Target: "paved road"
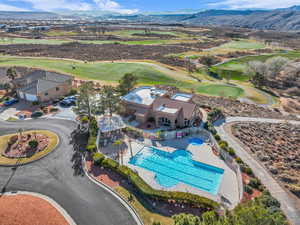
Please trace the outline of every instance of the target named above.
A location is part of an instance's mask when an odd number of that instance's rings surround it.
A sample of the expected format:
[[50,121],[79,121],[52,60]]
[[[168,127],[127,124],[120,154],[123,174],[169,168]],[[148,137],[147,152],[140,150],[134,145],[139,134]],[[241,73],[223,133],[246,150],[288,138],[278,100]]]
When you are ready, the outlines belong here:
[[[249,165],[255,174],[262,182],[276,199],[280,200],[281,207],[285,214],[291,222],[295,225],[300,225],[300,207],[299,200],[290,194],[286,192],[268,172],[266,168],[262,165],[238,143],[234,137],[227,131],[226,126],[231,122],[256,122],[279,123],[287,122],[283,120],[271,119],[258,118],[242,117],[230,117],[223,121],[218,121],[215,123],[215,127],[219,134],[222,139],[228,142],[230,146],[234,148],[237,154],[243,161]],[[300,125],[300,121],[288,121],[291,123]]]
[[45,129],[56,132],[60,137],[60,143],[57,149],[45,158],[31,164],[17,168],[15,174],[11,168],[0,167],[0,191],[4,186],[11,177],[11,179],[6,188],[6,191],[12,191],[16,190],[36,192],[46,195],[53,199],[66,210],[78,225],[135,225],[135,221],[127,209],[113,196],[90,181],[86,176],[73,176],[74,172],[71,161],[73,153],[72,145],[69,144],[71,131],[77,126],[72,121],[59,120],[41,119],[39,120],[24,121],[9,123],[0,121],[0,135],[8,134],[15,132],[18,128],[31,129]]

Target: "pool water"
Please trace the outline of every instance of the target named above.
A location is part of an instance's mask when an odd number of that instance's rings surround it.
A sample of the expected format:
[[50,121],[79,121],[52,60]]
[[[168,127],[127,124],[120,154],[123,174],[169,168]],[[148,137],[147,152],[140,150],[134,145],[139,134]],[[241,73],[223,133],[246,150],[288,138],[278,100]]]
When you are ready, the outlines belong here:
[[183,183],[210,193],[215,195],[217,194],[224,171],[223,169],[219,168],[192,160],[192,155],[189,151],[183,150],[177,150],[172,153],[165,152],[152,147],[151,149],[147,147],[133,157],[131,159],[129,163],[136,166],[146,169],[155,173],[155,178],[157,183],[163,187],[169,188],[174,186],[179,183]]
[[199,138],[190,138],[189,141],[190,144],[195,145],[201,145],[205,142],[201,139]]

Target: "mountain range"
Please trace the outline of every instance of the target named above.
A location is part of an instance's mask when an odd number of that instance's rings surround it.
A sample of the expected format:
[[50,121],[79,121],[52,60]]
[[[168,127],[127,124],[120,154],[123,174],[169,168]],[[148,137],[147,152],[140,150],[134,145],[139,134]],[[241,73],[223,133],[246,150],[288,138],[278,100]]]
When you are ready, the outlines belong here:
[[106,19],[125,20],[132,22],[166,23],[175,23],[191,25],[208,26],[227,26],[267,30],[290,31],[300,31],[300,6],[294,6],[289,8],[270,10],[192,10],[182,10],[174,12],[159,12],[153,13],[149,12],[137,14],[123,14],[106,11],[82,11],[48,12],[0,12],[0,19],[64,19],[68,18],[79,19],[108,20]]

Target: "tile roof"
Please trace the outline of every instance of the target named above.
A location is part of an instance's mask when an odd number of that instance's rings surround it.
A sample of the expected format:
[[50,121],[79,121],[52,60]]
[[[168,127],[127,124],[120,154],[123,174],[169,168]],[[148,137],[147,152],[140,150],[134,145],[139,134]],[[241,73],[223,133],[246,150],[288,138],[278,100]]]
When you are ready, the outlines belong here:
[[162,106],[165,108],[173,109],[177,109],[177,111],[182,110],[184,118],[188,118],[192,117],[192,115],[196,107],[196,105],[192,103],[175,100],[170,99],[166,97],[160,97],[162,98],[157,98],[153,103],[153,110],[156,111],[167,113],[169,112],[165,111],[162,111],[160,110]]

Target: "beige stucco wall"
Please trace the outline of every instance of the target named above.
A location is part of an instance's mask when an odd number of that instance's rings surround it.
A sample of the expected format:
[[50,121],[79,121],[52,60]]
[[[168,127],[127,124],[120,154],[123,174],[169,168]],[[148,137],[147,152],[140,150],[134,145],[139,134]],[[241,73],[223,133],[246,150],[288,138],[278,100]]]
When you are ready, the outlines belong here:
[[[62,97],[70,93],[71,89],[72,89],[72,85],[67,82],[66,83],[60,84],[57,86],[59,89],[60,90],[56,90],[56,87],[48,90],[45,92],[39,94],[38,97],[38,98],[40,102],[44,102],[57,99],[58,98]],[[48,95],[44,95],[47,93],[48,93]]]

